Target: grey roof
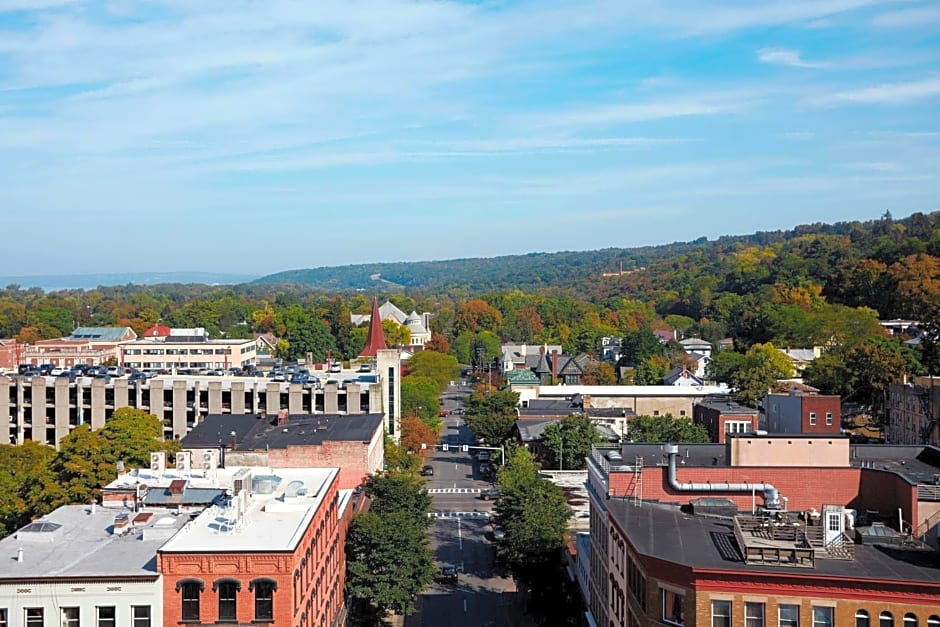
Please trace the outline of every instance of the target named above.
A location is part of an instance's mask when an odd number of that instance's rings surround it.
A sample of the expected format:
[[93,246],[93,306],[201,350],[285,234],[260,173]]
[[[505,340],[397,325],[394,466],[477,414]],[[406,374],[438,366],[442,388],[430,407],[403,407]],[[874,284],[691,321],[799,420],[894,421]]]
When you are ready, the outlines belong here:
[[[678,448],[685,466],[727,466],[726,444],[680,444]],[[632,460],[637,457],[642,457],[645,466],[666,465],[667,461],[665,450],[666,444],[662,443],[626,443],[621,446],[621,455],[626,460]]]
[[663,383],[667,385],[672,385],[681,378],[687,378],[693,380],[698,385],[702,385],[704,381],[686,368],[680,367],[675,367],[666,374],[662,379]]
[[77,327],[68,338],[73,339],[94,339],[110,341],[118,341],[123,339],[129,327]]
[[184,506],[207,506],[220,501],[227,491],[223,488],[192,487],[187,485],[181,494],[171,494],[169,487],[149,489],[144,498],[144,506],[159,506],[163,507],[179,505]]
[[[737,548],[732,520],[688,515],[676,506],[648,503],[636,508],[630,499],[612,498],[607,501],[608,513],[627,531],[630,541],[640,554],[675,563],[685,567],[789,575],[795,574],[792,567],[751,565],[744,562]],[[863,544],[854,546],[856,556],[854,560],[817,559],[812,570],[799,570],[801,576],[826,576],[849,577],[855,580],[874,579],[887,579],[897,581],[920,581],[934,583],[940,582],[940,553],[895,549]]]
[[[44,523],[55,523],[58,528],[40,532],[25,531],[30,525],[0,540],[0,580],[14,580],[25,583],[34,578],[133,578],[154,579],[158,577],[155,554],[158,548],[188,520],[188,516],[173,516],[165,511],[143,510],[153,516],[145,523],[132,523],[127,534],[122,536],[111,533],[116,515],[124,513],[133,521],[136,514],[126,509],[98,507],[93,515],[89,505],[70,505],[61,507],[40,520]],[[23,562],[15,560],[18,548],[23,550]]]
[[[550,424],[560,422],[562,418],[551,418],[545,419],[530,418],[517,420],[515,424],[522,441],[527,442],[539,441],[543,437],[545,428]],[[604,438],[609,441],[619,441],[620,436],[616,433],[607,425],[594,423],[594,427]]]
[[727,397],[715,398],[707,397],[696,403],[696,405],[715,410],[727,415],[746,415],[755,416],[759,413],[757,409],[745,406],[738,403]]
[[205,419],[184,437],[181,443],[183,448],[194,449],[224,446],[231,449],[231,440],[233,431],[236,451],[251,451],[269,448],[285,448],[289,446],[319,445],[326,441],[345,441],[370,442],[377,431],[384,425],[384,416],[380,414],[291,414],[286,425],[277,425],[277,417],[273,415],[253,415],[209,414]]

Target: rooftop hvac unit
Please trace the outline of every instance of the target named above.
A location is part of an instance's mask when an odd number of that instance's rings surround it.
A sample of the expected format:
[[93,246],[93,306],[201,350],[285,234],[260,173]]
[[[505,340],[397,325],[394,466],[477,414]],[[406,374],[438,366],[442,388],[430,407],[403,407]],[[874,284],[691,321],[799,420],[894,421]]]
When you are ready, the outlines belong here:
[[203,451],[202,456],[202,467],[206,472],[215,470],[218,466],[217,450],[211,449]]
[[163,474],[166,468],[166,451],[159,451],[150,453],[150,470],[159,475]]
[[176,454],[175,461],[176,469],[181,472],[186,473],[190,471],[191,467],[191,452],[187,451],[181,451]]
[[246,468],[243,468],[236,472],[233,478],[233,493],[235,496],[239,495],[242,491],[246,492],[250,492],[252,478],[250,469]]

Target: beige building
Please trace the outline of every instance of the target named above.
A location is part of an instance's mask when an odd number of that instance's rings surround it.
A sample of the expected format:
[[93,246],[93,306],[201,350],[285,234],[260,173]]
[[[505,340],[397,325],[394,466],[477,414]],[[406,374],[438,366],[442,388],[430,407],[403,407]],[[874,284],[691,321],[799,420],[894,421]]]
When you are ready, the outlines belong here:
[[129,327],[78,327],[69,337],[39,341],[34,344],[21,344],[19,349],[20,355],[20,363],[33,365],[50,364],[58,367],[69,368],[76,365],[101,365],[107,363],[120,364],[122,346],[137,339],[137,334]]
[[940,447],[940,391],[940,376],[924,376],[915,378],[912,384],[890,384],[887,397],[885,437],[888,444],[929,444]]
[[257,345],[254,339],[210,340],[200,336],[182,337],[171,337],[163,339],[149,339],[139,340],[122,345],[123,365],[139,369],[165,370],[172,371],[180,369],[220,369],[241,368],[256,365]]
[[282,407],[294,415],[380,413],[384,415],[386,432],[396,438],[400,437],[400,362],[397,350],[382,350],[375,359],[376,371],[367,374],[349,371],[329,374],[331,378],[319,386],[273,382],[263,378],[235,377],[165,376],[132,383],[127,378],[101,379],[79,377],[72,381],[64,377],[0,378],[0,420],[7,419],[7,442],[16,443],[32,440],[55,445],[76,426],[87,422],[95,429],[102,427],[116,409],[124,407],[138,408],[155,415],[163,421],[165,438],[183,438],[195,425],[197,420],[209,414],[276,414]]

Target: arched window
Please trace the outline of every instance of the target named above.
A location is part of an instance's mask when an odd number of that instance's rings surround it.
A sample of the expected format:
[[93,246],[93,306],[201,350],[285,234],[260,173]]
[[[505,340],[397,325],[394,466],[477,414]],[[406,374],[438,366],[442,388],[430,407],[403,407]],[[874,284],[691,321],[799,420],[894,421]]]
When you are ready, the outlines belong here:
[[855,627],[870,627],[870,616],[868,612],[863,609],[858,609],[855,614]]
[[912,613],[906,613],[903,618],[903,627],[918,627],[918,619],[916,615]]
[[927,627],[940,627],[940,615],[930,615],[927,620]]
[[181,597],[181,622],[200,622],[200,597],[205,588],[204,582],[198,579],[184,579],[176,582],[176,591],[180,593]]
[[241,582],[235,579],[229,578],[225,578],[214,581],[212,590],[218,594],[218,621],[231,621],[233,622],[237,620],[237,595],[241,588]]
[[893,614],[886,611],[882,611],[879,617],[879,627],[894,627],[894,621]]
[[251,581],[249,585],[249,590],[254,592],[255,621],[273,621],[273,595],[277,588],[277,583],[275,580],[266,578],[258,578]]

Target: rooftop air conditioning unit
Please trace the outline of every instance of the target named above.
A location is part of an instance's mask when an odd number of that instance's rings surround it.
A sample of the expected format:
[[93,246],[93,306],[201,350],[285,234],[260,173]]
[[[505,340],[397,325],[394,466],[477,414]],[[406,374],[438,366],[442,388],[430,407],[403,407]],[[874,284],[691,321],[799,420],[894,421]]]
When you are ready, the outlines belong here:
[[250,492],[252,484],[252,478],[250,469],[246,468],[242,468],[233,476],[233,494],[237,496],[243,491],[247,493]]
[[214,470],[218,467],[218,460],[216,451],[210,449],[203,452],[202,459],[202,466],[205,471],[209,471]]
[[187,451],[181,451],[176,454],[175,461],[176,469],[181,472],[189,472],[191,468],[191,452]]
[[166,451],[159,451],[150,453],[150,470],[157,474],[163,474],[166,467]]

